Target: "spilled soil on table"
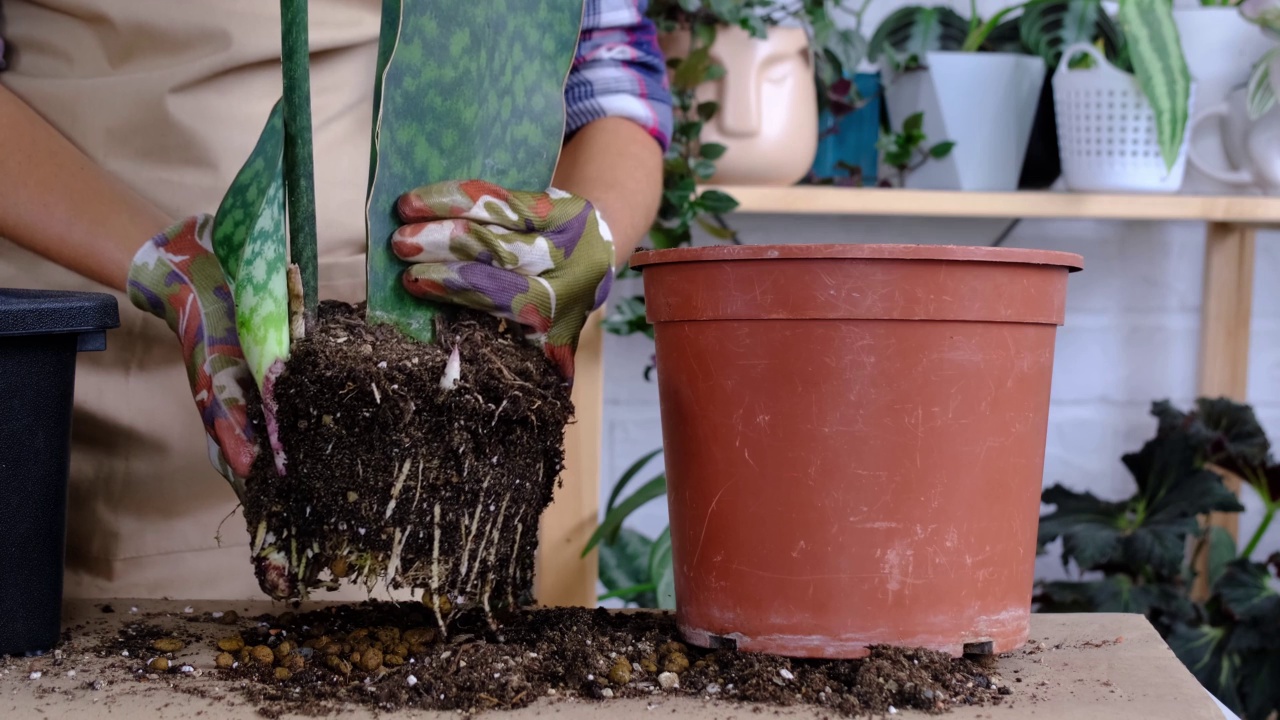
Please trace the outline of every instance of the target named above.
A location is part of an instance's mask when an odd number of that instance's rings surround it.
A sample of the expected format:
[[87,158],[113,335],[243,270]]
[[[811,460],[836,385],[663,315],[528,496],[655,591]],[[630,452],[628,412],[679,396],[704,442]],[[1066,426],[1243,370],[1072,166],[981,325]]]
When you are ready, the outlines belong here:
[[[278,477],[270,453],[262,453],[246,486],[245,512],[260,584],[275,599],[297,599],[316,589],[347,583],[422,589],[434,614],[433,626],[446,627],[453,614],[469,607],[508,608],[530,602],[539,517],[549,503],[563,464],[564,429],[572,414],[569,391],[541,350],[520,336],[518,327],[474,310],[445,309],[436,317],[436,342],[418,343],[388,325],[367,325],[362,307],[327,301],[321,305],[318,326],[292,348],[290,360],[275,389],[279,435],[287,459],[286,476]],[[456,373],[448,370],[452,351],[457,350]]]
[[[461,613],[447,638],[432,626],[432,610],[420,605],[371,601],[357,605],[330,606],[316,611],[252,617],[193,615],[174,632],[161,632],[144,617],[127,625],[119,634],[99,639],[100,654],[117,658],[116,669],[143,682],[194,673],[193,665],[216,669],[201,671],[202,677],[253,703],[260,715],[273,718],[289,713],[321,717],[353,704],[386,711],[407,708],[454,711],[472,714],[524,707],[544,698],[602,702],[602,714],[612,698],[649,698],[656,706],[664,696],[683,695],[730,703],[753,703],[766,706],[815,706],[842,717],[880,716],[905,707],[940,714],[960,705],[1000,705],[1013,691],[992,668],[992,660],[955,659],[930,650],[876,647],[867,659],[842,661],[792,659],[726,649],[706,650],[681,643],[672,614],[651,612],[620,613],[588,608],[525,609],[501,615],[496,629],[479,609]],[[178,640],[191,665],[176,659],[170,639]]]

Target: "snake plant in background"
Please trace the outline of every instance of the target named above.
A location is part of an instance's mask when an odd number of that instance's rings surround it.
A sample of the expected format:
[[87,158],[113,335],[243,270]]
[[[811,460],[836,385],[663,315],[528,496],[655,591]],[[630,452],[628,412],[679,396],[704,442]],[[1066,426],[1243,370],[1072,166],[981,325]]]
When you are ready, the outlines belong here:
[[[1279,44],[1264,55],[1255,65],[1250,77],[1247,90],[1248,108],[1251,120],[1257,120],[1276,104],[1276,88],[1280,83],[1280,78],[1272,78],[1271,68],[1280,63],[1280,44]],[[1280,0],[1247,0],[1239,6],[1239,11],[1246,20],[1257,25],[1271,37],[1280,42]]]
[[655,475],[629,496],[622,498],[622,492],[661,451],[660,447],[648,453],[627,469],[615,485],[607,502],[604,517],[582,552],[583,558],[594,549],[599,548],[599,577],[606,590],[599,600],[620,599],[629,605],[648,608],[675,609],[674,573],[671,552],[670,527],[665,528],[655,539],[624,526],[627,519],[640,508],[652,501],[665,496],[667,489],[665,472]]

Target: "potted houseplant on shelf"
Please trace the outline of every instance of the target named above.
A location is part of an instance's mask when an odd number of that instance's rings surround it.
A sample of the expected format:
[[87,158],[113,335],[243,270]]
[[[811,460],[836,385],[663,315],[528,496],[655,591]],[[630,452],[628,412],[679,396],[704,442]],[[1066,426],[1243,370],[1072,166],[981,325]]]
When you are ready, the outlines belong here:
[[731,3],[714,0],[655,0],[648,13],[659,25],[661,46],[668,59],[675,91],[692,93],[692,112],[677,121],[693,123],[694,139],[716,148],[704,175],[698,179],[717,184],[755,184],[790,185],[800,181],[812,167],[818,147],[819,109],[856,103],[855,86],[839,81],[859,65],[867,43],[856,31],[838,27],[832,14],[835,0],[745,0]]
[[[247,371],[248,436],[257,451],[249,472],[228,475],[244,507],[253,560],[262,590],[274,599],[290,600],[346,583],[423,591],[422,599],[443,631],[458,611],[501,608],[526,603],[532,584],[539,518],[549,502],[563,462],[563,432],[571,414],[569,389],[540,349],[522,339],[519,327],[474,310],[449,308],[408,295],[404,264],[392,252],[391,237],[403,224],[397,210],[425,200],[408,192],[433,182],[477,177],[502,188],[546,188],[556,165],[564,127],[563,89],[578,40],[581,0],[557,0],[534,4],[443,4],[418,0],[387,1],[379,42],[367,201],[367,305],[317,302],[306,0],[282,0],[284,97],[271,111],[257,145],[230,187],[212,223],[212,247],[226,275]],[[497,131],[473,118],[503,116],[518,83],[520,122],[512,132]],[[435,38],[443,26],[492,63],[459,65],[456,47]],[[466,190],[461,188],[440,202],[456,205]],[[502,192],[485,184],[485,198]]]
[[[856,65],[844,68],[838,76],[828,77],[821,71],[818,76],[820,105],[819,120],[819,141],[815,161],[804,181],[811,184],[834,184],[848,186],[875,186],[878,174],[878,144],[882,109],[880,72],[872,70],[865,71]],[[863,18],[872,0],[862,0],[857,8],[845,8],[852,19],[852,30],[859,43],[865,43],[862,32]]]
[[[1204,687],[1244,720],[1269,720],[1280,707],[1280,553],[1261,551],[1260,542],[1280,511],[1280,474],[1267,437],[1251,408],[1225,399],[1200,398],[1190,411],[1179,410],[1166,401],[1153,403],[1152,414],[1157,420],[1156,434],[1138,450],[1122,459],[1137,484],[1133,495],[1113,502],[1055,485],[1044,490],[1042,502],[1053,509],[1040,520],[1039,547],[1061,540],[1063,569],[1073,564],[1082,577],[1037,583],[1036,600],[1038,612],[1120,612],[1145,614],[1176,654]],[[1231,476],[1253,490],[1261,501],[1262,520],[1240,544],[1221,527],[1203,526],[1197,519],[1214,512],[1237,513],[1245,508],[1222,480]]]
[[1179,40],[1168,0],[1121,0],[1118,6],[1119,46],[1099,49],[1093,44],[1081,42],[1064,49],[1053,79],[1055,105],[1064,179],[1067,188],[1079,191],[1177,192],[1185,175],[1189,113],[1196,91]]
[[[1272,46],[1273,42],[1240,11],[1240,0],[1187,0],[1174,6],[1173,15],[1191,76],[1197,86],[1192,116],[1223,103],[1233,90],[1246,83],[1255,64]],[[1222,129],[1213,123],[1198,130],[1189,139],[1199,156],[1219,167],[1229,163],[1223,151]],[[1194,164],[1187,169],[1182,192],[1208,194],[1238,191],[1235,187],[1198,170]]]
[[1022,51],[1015,20],[1007,20],[1019,7],[1006,8],[984,22],[972,4],[969,20],[947,7],[904,6],[885,18],[870,41],[870,57],[881,62],[890,130],[904,129],[908,117],[923,116],[923,133],[931,142],[952,142],[948,155],[917,167],[905,180],[905,187],[983,191],[1015,190],[1018,184],[1045,72],[1044,63]]
[[1043,82],[1018,188],[1040,189],[1052,186],[1061,175],[1060,153],[1052,85],[1053,77],[1065,48],[1080,42],[1100,43],[1113,51],[1120,43],[1119,30],[1109,15],[1103,11],[1101,0],[1033,0],[1022,6],[1022,13],[1016,20],[1023,51],[1040,57],[1046,64],[1046,76]]
[[[1002,652],[1023,643],[1027,637],[1054,336],[1061,317],[1068,272],[1081,266],[1078,255],[1017,249],[857,245],[697,247],[641,252],[631,262],[642,271],[655,338],[665,474],[612,508],[667,495],[674,604],[681,633],[692,644],[796,656],[860,657],[874,644],[923,646],[946,652]],[[633,586],[667,582],[632,569]],[[648,547],[653,566],[661,569],[663,553]],[[904,412],[903,408],[943,408],[938,412]]]

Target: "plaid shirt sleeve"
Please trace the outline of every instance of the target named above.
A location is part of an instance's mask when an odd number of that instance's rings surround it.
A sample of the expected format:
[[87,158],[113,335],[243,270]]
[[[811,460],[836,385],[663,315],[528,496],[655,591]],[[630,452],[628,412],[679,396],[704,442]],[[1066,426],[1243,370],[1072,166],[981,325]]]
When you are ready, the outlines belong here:
[[630,119],[645,128],[665,150],[669,144],[673,125],[672,104],[664,58],[658,45],[656,27],[645,15],[649,0],[585,0],[584,17],[578,51],[567,80],[565,95],[567,110],[567,135],[571,135],[592,121],[610,116]]

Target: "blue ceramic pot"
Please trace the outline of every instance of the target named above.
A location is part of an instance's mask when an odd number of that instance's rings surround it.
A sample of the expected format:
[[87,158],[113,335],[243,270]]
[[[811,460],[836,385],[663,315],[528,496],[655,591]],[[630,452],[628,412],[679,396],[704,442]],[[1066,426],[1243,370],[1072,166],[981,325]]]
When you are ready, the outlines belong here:
[[836,121],[828,111],[821,111],[819,117],[820,139],[809,182],[833,179],[846,182],[852,173],[842,163],[861,169],[861,186],[875,186],[879,154],[876,146],[880,130],[879,121],[882,103],[880,73],[857,73],[854,80],[859,96],[870,99],[864,106]]

